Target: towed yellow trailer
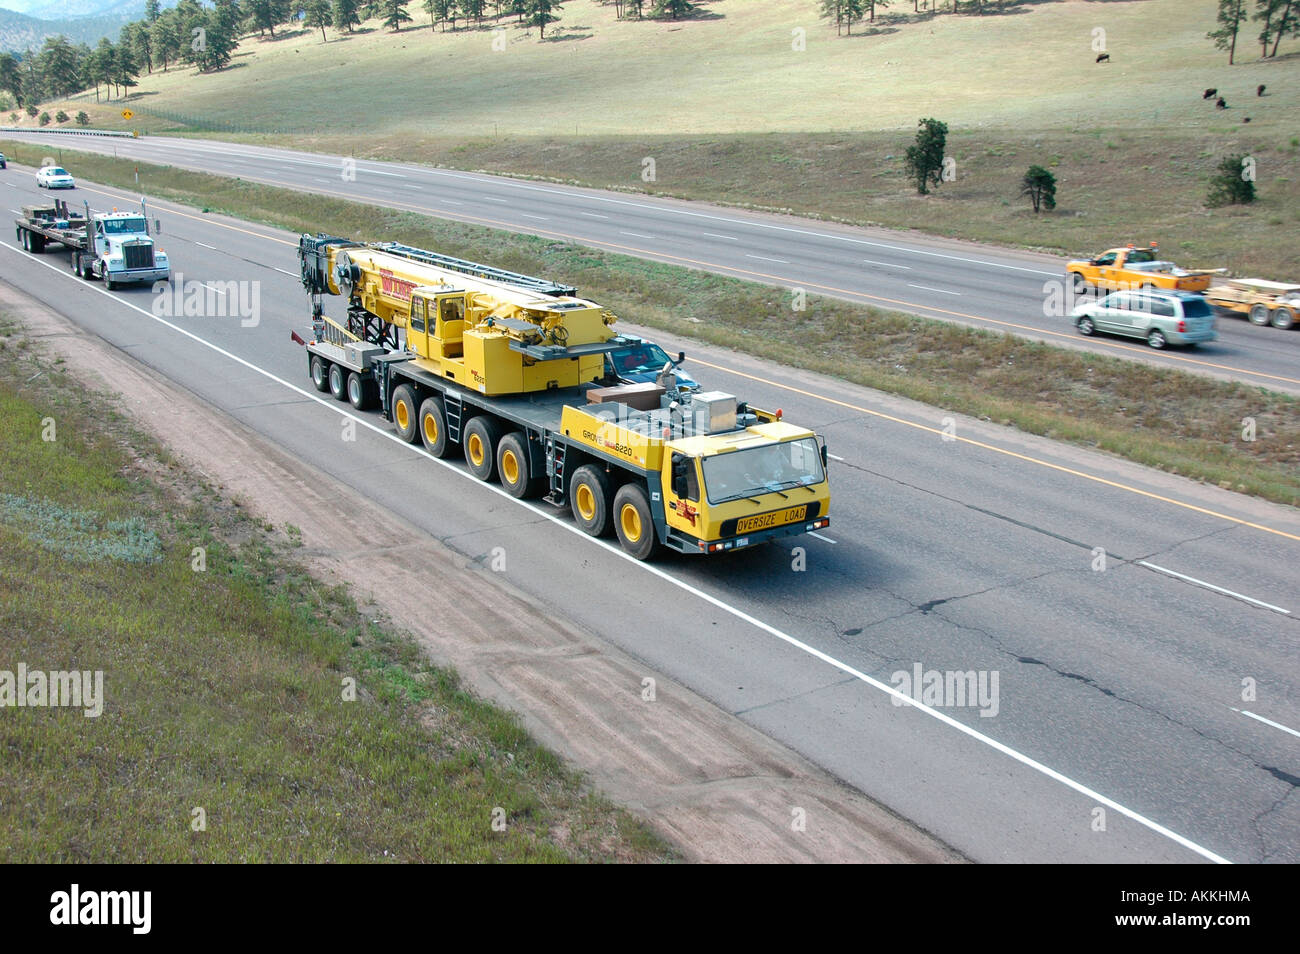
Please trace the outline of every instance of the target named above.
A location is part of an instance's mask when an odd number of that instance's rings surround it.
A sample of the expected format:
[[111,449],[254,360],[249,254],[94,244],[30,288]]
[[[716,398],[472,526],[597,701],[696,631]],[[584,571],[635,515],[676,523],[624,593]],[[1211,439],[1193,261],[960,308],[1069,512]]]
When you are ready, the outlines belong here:
[[1262,326],[1270,324],[1278,329],[1287,329],[1293,327],[1300,312],[1300,284],[1283,283],[1261,279],[1234,279],[1210,288],[1204,293],[1207,300],[1216,307],[1246,316],[1251,323]]

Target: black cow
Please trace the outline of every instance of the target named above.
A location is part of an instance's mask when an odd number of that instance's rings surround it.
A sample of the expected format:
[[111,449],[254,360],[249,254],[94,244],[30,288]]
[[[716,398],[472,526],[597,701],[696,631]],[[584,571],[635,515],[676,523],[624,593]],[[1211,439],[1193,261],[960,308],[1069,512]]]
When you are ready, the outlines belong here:
[[1097,56],[1095,63],[1100,63],[1104,61],[1109,61],[1110,57],[1108,53],[1102,53]]
[[1226,103],[1223,97],[1219,97],[1216,101],[1215,106],[1219,109],[1224,109],[1228,108]]
[[1217,89],[1211,88],[1204,89],[1203,98],[1207,100],[1214,98],[1218,93]]

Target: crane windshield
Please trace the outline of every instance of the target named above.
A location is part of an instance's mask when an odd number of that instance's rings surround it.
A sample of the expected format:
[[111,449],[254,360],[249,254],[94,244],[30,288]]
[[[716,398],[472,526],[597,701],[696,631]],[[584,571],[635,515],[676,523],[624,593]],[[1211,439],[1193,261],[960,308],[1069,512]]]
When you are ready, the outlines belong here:
[[819,446],[814,438],[806,438],[705,457],[702,462],[703,476],[710,504],[821,483],[825,478]]

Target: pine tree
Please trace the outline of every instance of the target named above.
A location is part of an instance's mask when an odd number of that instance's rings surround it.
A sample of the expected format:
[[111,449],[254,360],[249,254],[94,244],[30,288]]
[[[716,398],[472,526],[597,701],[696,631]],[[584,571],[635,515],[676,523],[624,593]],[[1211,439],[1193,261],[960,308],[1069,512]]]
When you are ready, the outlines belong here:
[[322,35],[322,41],[326,43],[327,39],[325,28],[332,24],[332,11],[328,0],[307,0],[303,11],[305,25],[312,28],[320,28]]
[[1051,212],[1055,207],[1056,181],[1054,175],[1044,167],[1033,165],[1027,171],[1022,181],[1021,195],[1030,197],[1036,215],[1040,210],[1040,206]]
[[1214,40],[1216,48],[1229,52],[1229,65],[1234,64],[1235,46],[1240,26],[1247,18],[1246,0],[1219,0],[1217,18],[1219,28],[1208,33],[1207,37]]
[[931,183],[936,186],[940,184],[946,145],[946,135],[948,130],[946,124],[934,119],[921,119],[919,125],[915,145],[908,147],[906,151],[906,167],[908,176],[915,181],[918,193],[923,195],[928,194],[928,187]]
[[406,10],[406,0],[381,0],[380,11],[384,25],[389,27],[391,31],[397,32],[403,22],[411,22],[412,18]]
[[332,12],[333,20],[333,25],[336,30],[352,33],[355,26],[360,25],[361,21],[358,9],[359,5],[358,0],[333,0]]
[[539,27],[541,37],[544,38],[545,27],[549,23],[558,22],[560,18],[556,14],[562,6],[562,0],[526,0],[524,7],[528,25]]
[[675,20],[687,14],[694,9],[694,5],[688,0],[657,0],[654,10],[655,16],[662,16],[666,14],[670,19]]

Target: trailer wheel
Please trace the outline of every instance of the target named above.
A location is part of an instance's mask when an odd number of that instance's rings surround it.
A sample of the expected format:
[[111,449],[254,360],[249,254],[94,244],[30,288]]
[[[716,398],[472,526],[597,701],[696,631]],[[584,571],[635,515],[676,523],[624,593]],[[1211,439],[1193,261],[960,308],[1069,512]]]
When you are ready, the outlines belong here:
[[347,383],[347,369],[337,364],[331,364],[328,373],[328,384],[331,395],[337,400],[344,401],[348,400]]
[[494,419],[486,415],[480,415],[471,419],[464,429],[463,436],[464,454],[471,473],[480,480],[487,482],[492,481],[497,475],[497,461],[495,452],[498,442],[501,428]]
[[417,405],[414,389],[409,385],[404,384],[397,387],[393,392],[392,405],[392,418],[398,434],[403,440],[409,443],[414,443],[418,438],[419,433],[417,411]]
[[425,448],[435,457],[441,459],[449,457],[454,445],[448,436],[444,403],[439,396],[429,396],[421,405],[419,412],[419,432]]
[[1278,307],[1272,312],[1271,321],[1273,327],[1280,329],[1288,329],[1292,327],[1294,323],[1294,315],[1291,309],[1287,307]]
[[1270,321],[1268,305],[1261,303],[1256,303],[1250,308],[1248,316],[1250,322],[1259,326],[1267,326]]
[[653,553],[657,544],[655,528],[646,491],[638,483],[628,483],[621,486],[614,498],[614,526],[621,545],[626,552],[638,560],[647,560]]
[[497,450],[497,466],[503,488],[514,497],[524,499],[535,495],[540,488],[539,482],[531,472],[526,437],[523,432],[516,431],[506,435],[500,440]]
[[313,355],[310,362],[310,374],[313,384],[319,392],[324,392],[329,389],[327,363],[320,355]]
[[613,486],[608,474],[596,466],[588,464],[580,467],[575,471],[571,480],[569,493],[571,510],[578,525],[587,534],[596,537],[604,535],[609,528],[609,516],[612,508]]
[[371,409],[377,401],[377,388],[374,382],[368,377],[364,377],[356,372],[349,372],[347,376],[346,387],[348,401],[357,410],[364,411]]

